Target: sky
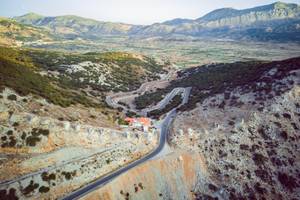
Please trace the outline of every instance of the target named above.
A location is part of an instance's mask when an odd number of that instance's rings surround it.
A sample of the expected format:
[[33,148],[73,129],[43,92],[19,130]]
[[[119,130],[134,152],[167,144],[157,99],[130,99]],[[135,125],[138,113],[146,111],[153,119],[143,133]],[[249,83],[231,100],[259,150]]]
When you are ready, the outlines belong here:
[[[238,9],[248,8],[256,6],[269,4],[277,1],[275,0],[0,0],[0,16],[8,17],[19,16],[27,13],[32,12],[47,16],[69,15],[75,15],[95,19],[101,21],[121,22],[133,24],[141,24],[145,25],[177,18],[186,18],[193,19],[198,18],[215,9],[226,7],[232,7]],[[300,4],[300,0],[281,0],[282,2],[295,3]]]

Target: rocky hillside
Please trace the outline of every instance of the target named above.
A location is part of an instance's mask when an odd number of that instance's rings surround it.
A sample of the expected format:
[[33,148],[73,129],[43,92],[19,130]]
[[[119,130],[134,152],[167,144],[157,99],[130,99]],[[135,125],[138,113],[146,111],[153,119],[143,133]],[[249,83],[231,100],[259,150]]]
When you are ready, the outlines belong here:
[[0,45],[19,46],[27,42],[32,42],[41,40],[45,42],[53,40],[54,37],[49,32],[44,29],[34,27],[30,25],[26,25],[19,23],[14,20],[9,19],[5,18],[0,18]]
[[[299,60],[292,63],[275,63],[256,80],[244,85],[228,88],[222,93],[208,96],[202,103],[198,103],[196,108],[188,112],[183,112],[174,122],[171,139],[171,143],[178,148],[190,150],[204,156],[208,169],[209,175],[215,184],[198,182],[199,187],[195,192],[196,196],[201,199],[206,196],[215,197],[220,194],[224,199],[298,199],[300,190],[299,169],[300,165],[299,148],[300,84],[300,65]],[[209,190],[202,189],[207,185]]]
[[273,4],[242,10],[238,10],[231,8],[218,9],[202,17],[195,20],[177,19],[165,22],[166,23],[157,23],[137,30],[136,34],[141,35],[158,35],[162,36],[173,35],[183,35],[207,37],[212,37],[236,39],[247,39],[268,41],[272,40],[277,41],[299,41],[300,21],[300,6],[296,4],[289,4],[278,2]]
[[[179,109],[179,114],[176,118],[171,129],[170,142],[173,148],[195,153],[203,157],[207,166],[208,179],[204,177],[193,183],[198,187],[189,188],[194,195],[196,199],[208,199],[212,198],[233,199],[298,199],[300,188],[299,170],[300,164],[299,150],[300,108],[300,58],[274,62],[256,62],[210,65],[185,70],[178,73],[179,79],[172,82],[168,89],[155,92],[139,99],[151,103],[146,99],[158,100],[165,92],[174,87],[193,87],[188,104]],[[198,171],[192,171],[196,177]],[[185,186],[190,185],[188,181]],[[169,185],[173,184],[170,180]]]
[[206,26],[211,27],[234,26],[242,26],[256,22],[260,21],[279,20],[277,19],[295,18],[300,17],[300,9],[299,5],[295,4],[289,4],[281,2],[277,2],[272,4],[253,8],[243,10],[239,10],[231,8],[225,8],[216,10],[200,18],[195,20],[206,24]]
[[78,103],[88,106],[92,106],[105,107],[104,102],[104,93],[111,91],[127,91],[139,87],[140,84],[148,80],[152,80],[158,78],[160,73],[164,73],[163,65],[158,64],[152,59],[144,56],[119,52],[111,53],[100,53],[72,54],[40,50],[0,48],[1,75],[0,82],[1,87],[9,87],[23,95],[31,93],[45,98],[51,102],[63,106],[67,106]]
[[[287,200],[300,198],[300,179],[299,175],[300,159],[299,155],[300,103],[300,58],[296,58],[279,62],[261,63],[244,63],[228,64],[217,66],[200,67],[179,73],[180,78],[172,84],[180,84],[184,87],[193,86],[191,99],[186,107],[182,107],[170,130],[169,141],[172,151],[169,155],[155,159],[140,166],[121,176],[102,188],[82,198],[83,199],[234,199],[280,199]],[[225,76],[231,68],[230,76]]]
[[[147,93],[146,95],[142,95],[136,98],[135,102],[137,106],[142,108],[159,101],[166,94],[175,88],[180,87],[192,87],[191,94],[188,103],[180,108],[180,110],[190,110],[196,107],[197,103],[204,101],[209,96],[221,93],[225,93],[228,89],[240,86],[245,86],[245,90],[254,89],[258,91],[261,90],[269,92],[272,92],[271,84],[271,80],[267,80],[264,84],[264,88],[259,89],[253,84],[261,78],[261,74],[271,69],[274,65],[278,65],[280,71],[279,78],[285,76],[288,72],[299,68],[300,58],[294,58],[286,60],[275,62],[252,61],[220,64],[216,64],[206,65],[198,67],[186,69],[178,72],[178,79],[171,82],[170,86],[152,93]],[[278,90],[274,91],[278,95],[284,91]]]

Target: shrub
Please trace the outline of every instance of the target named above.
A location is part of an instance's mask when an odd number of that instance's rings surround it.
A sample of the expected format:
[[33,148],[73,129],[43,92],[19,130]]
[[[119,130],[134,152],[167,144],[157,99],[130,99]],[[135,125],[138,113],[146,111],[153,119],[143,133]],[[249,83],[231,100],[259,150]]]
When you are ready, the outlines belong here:
[[230,126],[234,126],[235,124],[235,122],[230,120],[228,123]]
[[255,183],[254,187],[256,192],[258,192],[260,194],[265,194],[267,191],[265,188],[261,187],[260,183]]
[[37,137],[41,135],[46,136],[50,135],[49,134],[49,130],[47,129],[43,129],[33,128],[31,134],[33,135],[31,136]]
[[127,111],[126,114],[127,117],[138,117],[140,116],[135,113],[131,111]]
[[137,193],[139,189],[137,185],[135,183],[134,185],[135,193]]
[[265,132],[264,127],[260,128],[257,130],[260,135],[261,135],[264,140],[269,140],[270,138]]
[[76,170],[72,171],[74,172],[67,172],[63,171],[62,174],[65,178],[66,180],[70,180],[72,177],[76,175]]
[[12,94],[8,96],[7,99],[12,101],[16,101],[17,100],[17,96],[13,94]]
[[48,174],[47,172],[43,172],[41,175],[43,181],[48,181],[48,182],[52,180],[55,180],[56,179],[56,175],[54,173]]
[[31,180],[29,185],[22,190],[22,193],[25,195],[27,195],[33,192],[33,191],[39,187],[39,184],[38,183],[34,183],[34,182],[35,181]]
[[252,158],[255,163],[257,166],[264,165],[265,161],[269,160],[264,156],[258,153],[254,153]]
[[27,135],[24,131],[21,136],[21,139],[24,140],[25,140]]
[[210,183],[208,186],[208,187],[211,191],[216,192],[218,189],[216,185],[215,187],[215,185]]
[[141,183],[142,182],[138,183],[138,185],[143,191],[144,187],[143,184]]
[[19,123],[18,122],[14,122],[13,125],[15,127],[19,126]]
[[286,131],[282,131],[281,130],[280,135],[284,140],[287,140],[288,138],[288,133]]
[[243,150],[249,150],[249,145],[244,144],[240,144],[240,149]]
[[16,189],[14,188],[10,188],[8,192],[8,193],[7,195],[7,190],[3,189],[4,190],[0,190],[0,199],[7,200],[5,199],[10,200],[16,200],[20,199],[16,196]]
[[15,146],[17,142],[14,136],[11,136],[9,137],[10,141],[8,144],[10,147],[14,147]]
[[41,186],[39,189],[40,194],[41,193],[45,193],[49,192],[50,188],[45,186]]
[[35,144],[41,140],[39,137],[34,136],[30,136],[26,138],[26,145],[29,146],[33,146],[31,147],[35,146],[37,145]]
[[2,136],[1,139],[2,141],[6,141],[7,140],[7,136]]
[[260,179],[266,183],[267,183],[271,184],[273,182],[271,177],[268,172],[268,171],[262,169],[258,169],[256,170],[255,171],[255,175],[260,178]]
[[288,113],[283,113],[283,117],[287,119],[291,119],[291,115]]
[[13,134],[13,130],[10,130],[5,133],[8,135],[12,135]]
[[182,100],[182,96],[178,94],[179,95],[174,96],[174,97],[163,109],[159,110],[154,110],[148,113],[147,116],[150,117],[158,118],[162,115],[170,111],[174,108],[179,106],[181,104]]
[[279,172],[278,175],[278,179],[281,184],[290,191],[292,191],[296,188],[299,187],[299,184],[298,184],[296,179],[292,176],[286,174],[282,172]]
[[122,118],[118,118],[117,122],[118,122],[119,125],[129,125],[129,123]]

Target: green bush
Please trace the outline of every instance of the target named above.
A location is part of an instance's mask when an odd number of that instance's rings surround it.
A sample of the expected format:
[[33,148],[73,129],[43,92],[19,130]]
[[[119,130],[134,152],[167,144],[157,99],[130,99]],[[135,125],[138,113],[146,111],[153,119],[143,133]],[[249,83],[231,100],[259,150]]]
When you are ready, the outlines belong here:
[[29,185],[25,187],[22,191],[23,194],[26,195],[30,194],[31,193],[40,186],[39,185],[38,183],[34,183],[34,182],[35,181],[31,180]]
[[17,96],[13,94],[12,94],[8,96],[7,99],[12,101],[16,101],[17,100]]
[[39,137],[34,136],[30,136],[26,138],[26,145],[29,146],[33,147],[37,145],[35,144],[41,140]]
[[45,193],[49,192],[50,188],[45,186],[41,186],[39,189],[40,194],[41,193]]
[[170,111],[174,108],[178,107],[182,102],[182,96],[180,95],[176,95],[162,110],[154,110],[148,113],[148,117],[158,118],[162,115]]
[[[290,71],[295,70],[300,68],[300,57],[286,60],[274,62],[265,62],[257,61],[241,62],[222,64],[215,64],[208,66],[202,66],[179,71],[178,76],[179,78],[171,82],[170,86],[152,93],[147,93],[135,99],[135,103],[138,109],[142,109],[149,105],[154,104],[161,100],[163,96],[170,92],[173,89],[179,87],[192,87],[192,88],[188,103],[180,108],[181,111],[190,110],[195,108],[197,103],[202,102],[207,98],[213,95],[226,93],[239,86],[241,86],[244,92],[250,91],[257,92],[264,92],[267,94],[270,92],[271,86],[275,79],[279,79],[287,75]],[[275,67],[276,66],[277,70],[276,74],[271,77],[262,80],[265,84],[261,86],[256,85],[257,81],[261,78],[264,73]],[[278,95],[284,91],[275,91]],[[289,115],[285,115],[288,119]]]

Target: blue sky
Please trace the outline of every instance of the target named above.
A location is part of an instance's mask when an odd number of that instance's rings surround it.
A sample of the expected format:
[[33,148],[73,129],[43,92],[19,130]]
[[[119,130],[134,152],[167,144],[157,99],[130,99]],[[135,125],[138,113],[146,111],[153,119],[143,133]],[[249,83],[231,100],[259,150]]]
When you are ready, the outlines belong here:
[[[273,3],[275,0],[0,0],[0,16],[10,17],[22,15],[29,12],[33,12],[48,16],[52,16],[72,14],[95,19],[103,21],[122,22],[136,24],[148,24],[165,21],[175,18],[197,18],[215,9],[225,7],[231,7],[239,9],[246,8]],[[297,3],[300,4],[300,0],[283,0],[283,2]]]

